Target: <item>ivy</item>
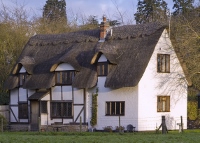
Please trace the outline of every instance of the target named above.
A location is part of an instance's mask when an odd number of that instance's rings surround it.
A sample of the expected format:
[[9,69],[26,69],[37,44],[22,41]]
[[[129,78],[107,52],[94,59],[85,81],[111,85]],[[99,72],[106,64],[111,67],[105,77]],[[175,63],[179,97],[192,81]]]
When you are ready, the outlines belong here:
[[92,105],[91,109],[92,113],[91,121],[90,122],[91,126],[95,126],[97,123],[97,100],[98,92],[98,88],[96,88],[96,93],[94,94],[92,94]]

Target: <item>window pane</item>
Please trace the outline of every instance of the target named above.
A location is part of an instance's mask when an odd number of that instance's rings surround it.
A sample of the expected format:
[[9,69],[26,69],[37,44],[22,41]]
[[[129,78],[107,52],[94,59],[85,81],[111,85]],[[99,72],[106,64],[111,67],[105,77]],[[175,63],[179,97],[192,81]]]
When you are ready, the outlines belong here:
[[125,115],[125,102],[121,102],[121,115]]
[[41,101],[41,113],[47,113],[47,101]]
[[160,72],[170,72],[170,55],[166,54],[158,54],[157,57],[157,71]]
[[119,115],[120,115],[120,102],[116,102],[116,114]]
[[170,110],[170,96],[158,96],[157,99],[157,111],[160,112],[169,112]]
[[108,73],[108,63],[106,62],[104,63],[98,63],[97,68],[97,72],[98,76],[106,76]]
[[107,102],[106,105],[107,105],[106,110],[107,111],[106,114],[109,115],[111,114],[110,111],[111,106],[110,108],[110,102]]
[[112,102],[111,105],[111,114],[114,115],[115,115],[115,102]]
[[28,104],[26,103],[19,103],[19,118],[22,119],[27,119],[28,117]]

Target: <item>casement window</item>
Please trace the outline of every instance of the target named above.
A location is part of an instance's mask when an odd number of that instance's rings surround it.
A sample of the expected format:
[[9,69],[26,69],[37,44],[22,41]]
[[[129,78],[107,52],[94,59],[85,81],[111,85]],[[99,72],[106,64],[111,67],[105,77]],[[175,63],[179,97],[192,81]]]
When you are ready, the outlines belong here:
[[41,101],[40,104],[40,112],[43,113],[48,113],[47,108],[47,101]]
[[170,96],[158,96],[157,99],[157,112],[170,112]]
[[121,115],[125,115],[125,102],[123,101],[112,102],[114,101],[110,102],[106,102],[106,115],[116,116],[114,115],[118,116]]
[[27,74],[25,73],[20,73],[19,76],[19,86],[23,86],[24,83],[27,76]]
[[28,105],[25,101],[25,104],[24,102],[20,102],[18,105],[18,115],[19,119],[28,119]]
[[99,62],[97,65],[97,72],[98,76],[107,76],[109,70],[109,66],[108,62]]
[[59,85],[72,85],[72,82],[75,75],[75,71],[57,71],[55,74],[56,80],[56,84]]
[[54,118],[72,118],[72,103],[71,101],[69,102],[51,102],[51,117]]
[[169,73],[170,71],[170,55],[168,54],[158,54],[157,57],[157,72],[164,73]]

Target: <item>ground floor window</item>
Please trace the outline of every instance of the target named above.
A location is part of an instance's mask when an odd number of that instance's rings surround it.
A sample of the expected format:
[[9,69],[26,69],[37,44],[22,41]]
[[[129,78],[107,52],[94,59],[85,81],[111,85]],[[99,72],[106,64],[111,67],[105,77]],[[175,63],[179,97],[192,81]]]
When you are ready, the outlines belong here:
[[41,101],[40,103],[41,111],[40,109],[41,113],[47,113],[47,101]]
[[115,101],[117,102],[109,101],[111,102],[106,102],[106,115],[116,116],[115,115],[117,116],[120,115],[125,115],[125,102],[123,101]]
[[19,107],[18,115],[19,119],[28,119],[28,104],[25,102],[20,102],[18,107]]
[[51,117],[54,118],[72,118],[72,102],[70,101],[71,102],[67,101],[69,102],[51,102]]
[[158,96],[157,99],[157,112],[170,112],[170,96]]

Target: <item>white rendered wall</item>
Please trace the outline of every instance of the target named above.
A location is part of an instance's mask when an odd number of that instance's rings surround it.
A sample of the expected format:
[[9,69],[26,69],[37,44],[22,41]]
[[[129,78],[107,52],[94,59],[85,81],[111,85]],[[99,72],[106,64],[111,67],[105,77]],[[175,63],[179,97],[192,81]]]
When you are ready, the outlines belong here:
[[18,89],[16,88],[12,90],[10,90],[10,105],[16,104],[14,105],[18,104]]
[[[116,89],[105,88],[104,86],[106,77],[98,77],[98,83],[96,87],[100,88],[99,89],[97,101],[98,103],[97,126],[96,124],[95,128],[99,130],[103,130],[103,128],[107,126],[111,126],[113,127],[113,131],[116,127],[117,126],[119,126],[119,116],[108,116],[104,115],[106,114],[106,102],[109,101],[125,101],[125,115],[123,116],[121,116],[121,126],[123,126],[126,128],[128,124],[132,124],[132,125],[137,127],[138,123],[137,119],[138,115],[138,106],[137,101],[138,103],[137,88],[139,87],[131,87]],[[92,101],[91,103],[92,93],[96,93],[96,88],[92,89],[94,90],[89,90],[89,97],[88,102],[89,104],[87,109],[88,113],[88,123],[90,123],[91,117],[91,107]]]
[[98,62],[106,62],[107,61],[107,57],[106,59],[105,55],[102,54],[100,58],[99,57]]
[[19,72],[20,73],[26,73],[26,71],[24,67],[22,66]]
[[[187,127],[187,86],[186,81],[184,77],[183,71],[178,60],[174,50],[172,47],[168,37],[165,37],[166,33],[165,30],[159,40],[154,52],[144,73],[139,83],[138,88],[138,99],[139,103],[138,112],[138,131],[149,130],[155,130],[157,125],[158,128],[161,123],[161,115],[166,117],[167,128],[171,130],[172,129],[178,129],[177,123],[180,123],[180,116],[183,116],[184,129],[188,128]],[[157,54],[170,54],[170,73],[157,73]],[[157,112],[157,95],[170,96],[170,112]]]
[[56,71],[70,70],[75,70],[71,65],[66,63],[63,63],[59,65],[55,70]]

